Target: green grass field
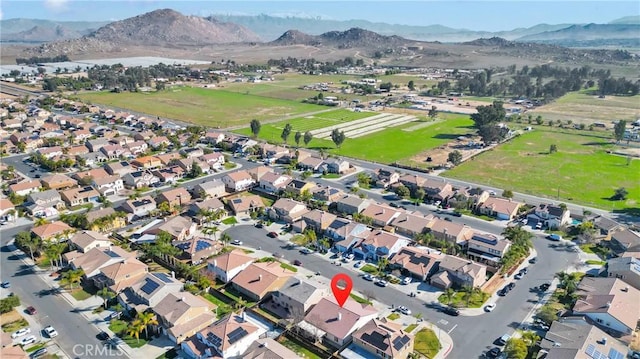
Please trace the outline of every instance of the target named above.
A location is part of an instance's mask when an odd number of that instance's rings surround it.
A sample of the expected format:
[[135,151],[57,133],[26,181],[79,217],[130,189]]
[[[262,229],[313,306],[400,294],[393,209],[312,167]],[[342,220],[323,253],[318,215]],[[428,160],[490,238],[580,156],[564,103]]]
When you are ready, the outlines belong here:
[[[538,195],[556,199],[559,193],[560,200],[566,200],[584,205],[610,210],[620,210],[631,207],[637,207],[640,200],[640,161],[635,159],[627,166],[627,158],[606,153],[612,147],[610,135],[584,131],[565,130],[536,127],[533,131],[525,134],[495,149],[488,151],[450,171],[445,172],[443,176],[467,180],[530,194]],[[625,187],[629,193],[627,201],[613,201],[609,199],[618,187]],[[558,145],[558,153],[547,154],[551,144]]]
[[575,92],[571,92],[551,103],[537,108],[530,112],[535,117],[539,115],[546,119],[559,120],[564,121],[571,120],[575,123],[583,123],[590,124],[596,121],[601,121],[607,123],[617,119],[628,120],[636,120],[640,115],[640,95],[634,96],[607,96],[602,99],[597,96],[592,94],[592,89]]
[[227,127],[248,124],[251,119],[268,120],[324,110],[328,107],[287,100],[242,93],[238,93],[217,89],[210,89],[186,87],[181,87],[159,92],[145,93],[119,93],[101,92],[85,93],[77,96],[81,99],[92,103],[123,108],[152,115],[174,119],[212,127]]

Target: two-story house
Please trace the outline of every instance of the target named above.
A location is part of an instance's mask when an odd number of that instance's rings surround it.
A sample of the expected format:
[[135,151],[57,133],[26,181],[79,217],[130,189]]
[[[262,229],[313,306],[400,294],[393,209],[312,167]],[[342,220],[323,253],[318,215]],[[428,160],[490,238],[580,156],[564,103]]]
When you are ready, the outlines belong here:
[[124,183],[128,188],[137,189],[150,186],[160,181],[160,179],[152,174],[151,171],[145,170],[141,170],[139,171],[133,172],[125,174],[122,178]]
[[57,215],[61,209],[65,208],[65,204],[62,200],[60,194],[55,189],[51,189],[40,192],[33,192],[28,195],[25,205],[26,209],[35,217],[49,217]]
[[8,190],[9,188],[9,193],[12,193],[18,196],[25,196],[33,192],[37,192],[41,187],[41,182],[34,180],[25,181],[10,185],[9,184]]
[[331,238],[335,250],[341,253],[344,253],[363,240],[368,237],[371,231],[368,227],[362,224],[341,218],[338,218],[333,221],[325,231],[325,235]]
[[499,266],[501,260],[511,246],[511,242],[507,240],[499,238],[492,234],[475,232],[471,238],[467,241],[467,253],[470,258],[490,265],[495,267]]
[[92,202],[97,203],[100,196],[100,193],[88,185],[84,187],[71,188],[60,192],[61,197],[68,207],[72,207]]
[[480,287],[486,282],[486,266],[469,260],[449,255],[445,255],[440,260],[438,267],[438,272],[431,277],[430,281],[431,285],[444,289],[452,287],[463,287],[468,286],[473,288]]
[[424,215],[419,212],[408,213],[406,212],[402,212],[390,222],[390,226],[395,229],[395,232],[412,238],[419,234],[424,233],[428,230],[430,225],[434,219],[434,215]]
[[336,201],[337,211],[344,214],[352,214],[359,213],[365,210],[370,203],[368,200],[360,198],[356,196],[351,195],[347,195],[337,200]]
[[400,173],[384,169],[377,169],[375,172],[374,182],[377,187],[386,188],[398,182],[400,177]]
[[215,308],[213,304],[201,297],[196,296],[187,291],[178,293],[170,293],[161,300],[153,309],[158,316],[158,321],[162,331],[173,343],[178,344],[210,325],[215,321],[216,317],[212,310]]
[[273,293],[271,299],[275,305],[283,310],[285,314],[285,318],[290,318],[294,319],[303,317],[309,310],[323,298],[329,296],[329,291],[327,287],[317,282],[306,281],[291,276],[281,288]]
[[305,223],[307,228],[311,229],[318,233],[324,233],[325,231],[338,217],[332,213],[316,209],[315,209],[303,214],[301,218]]
[[75,249],[82,253],[86,253],[91,249],[101,247],[99,248],[110,247],[113,243],[104,235],[100,233],[93,231],[89,231],[85,230],[80,232],[75,233],[69,240],[70,245],[72,249]]
[[86,218],[89,230],[98,232],[109,233],[126,225],[126,216],[124,216],[122,212],[118,213],[111,207],[108,207],[86,212]]
[[232,192],[238,192],[250,189],[254,186],[256,182],[246,170],[240,170],[225,174],[222,178],[222,180],[228,190]]
[[358,258],[373,262],[377,262],[381,257],[388,258],[399,251],[403,247],[407,246],[410,241],[406,238],[381,230],[375,230],[366,237],[360,244],[353,248],[353,254]]
[[242,251],[238,249],[235,249],[231,251],[210,259],[207,262],[206,272],[214,279],[217,279],[225,283],[227,283],[250,265],[254,260],[254,258],[247,255]]
[[484,214],[490,216],[495,217],[501,220],[511,220],[515,218],[522,203],[514,201],[510,199],[506,199],[495,197],[490,197],[481,204],[479,205],[478,210],[481,214]]
[[150,308],[156,307],[168,294],[172,293],[177,294],[181,293],[184,284],[178,280],[171,274],[156,272],[149,272],[129,287],[124,288],[122,292],[118,294],[118,301],[122,306],[128,310],[134,309],[138,312],[143,312]]
[[406,275],[415,278],[420,281],[426,281],[437,271],[439,262],[443,257],[443,253],[424,247],[403,247],[389,260],[389,267],[393,269],[399,269]]
[[78,182],[75,180],[65,175],[61,174],[55,174],[41,178],[42,186],[48,189],[53,189],[58,190],[77,186]]
[[528,215],[528,221],[537,223],[540,222],[547,228],[551,229],[555,229],[571,224],[570,212],[568,208],[554,205],[552,204],[541,204],[535,208],[534,212]]
[[390,206],[379,203],[372,203],[364,209],[361,213],[361,215],[372,219],[373,221],[373,225],[380,227],[384,227],[388,225],[396,218],[402,213]]
[[611,278],[617,278],[622,280],[640,291],[640,259],[630,256],[626,256],[628,257],[612,258],[607,261],[606,274]]
[[286,223],[292,223],[300,219],[308,210],[305,204],[288,198],[280,198],[275,202],[269,210],[269,217],[274,220],[278,220],[283,221]]
[[92,182],[93,187],[97,189],[103,196],[110,196],[118,194],[120,191],[124,190],[124,183],[120,176],[116,175],[109,175],[109,176],[98,178],[94,178]]
[[352,334],[353,342],[355,346],[362,349],[368,353],[370,358],[391,359],[406,359],[413,353],[414,343],[414,336],[403,330],[401,324],[389,321],[385,318],[380,319],[372,319]]
[[161,193],[156,197],[156,202],[159,204],[165,202],[169,203],[170,206],[174,207],[187,205],[192,199],[190,193],[186,189],[182,187],[178,187]]
[[285,268],[281,267],[279,262],[265,262],[261,263],[252,263],[246,269],[242,271],[231,280],[231,285],[239,292],[251,300],[258,301],[262,299],[269,294],[280,289],[290,277],[292,277],[295,273]]
[[293,180],[290,176],[271,172],[266,174],[260,179],[258,187],[261,190],[268,193],[278,194],[282,190]]
[[131,215],[131,219],[138,218],[142,218],[147,216],[153,211],[157,208],[155,200],[150,196],[144,196],[137,199],[131,199],[124,202],[121,207],[125,212]]
[[199,198],[216,198],[225,196],[227,194],[224,182],[218,179],[214,179],[195,185],[192,192],[194,197]]

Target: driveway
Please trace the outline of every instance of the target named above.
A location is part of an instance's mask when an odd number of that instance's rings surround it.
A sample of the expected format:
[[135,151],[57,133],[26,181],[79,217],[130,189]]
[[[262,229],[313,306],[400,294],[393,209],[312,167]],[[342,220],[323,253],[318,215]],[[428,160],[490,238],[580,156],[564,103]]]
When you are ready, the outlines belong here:
[[537,264],[529,266],[529,273],[522,279],[518,281],[515,289],[497,301],[497,308],[491,313],[483,314],[481,318],[475,317],[453,317],[440,312],[440,304],[427,302],[421,298],[413,298],[393,286],[380,288],[356,275],[347,267],[332,265],[328,255],[313,254],[303,255],[296,249],[287,249],[287,240],[268,238],[266,229],[259,229],[249,225],[237,225],[224,231],[234,239],[242,240],[246,246],[255,248],[260,247],[263,251],[280,253],[288,261],[300,260],[305,268],[329,278],[340,272],[352,273],[354,289],[362,293],[369,293],[377,300],[385,304],[405,305],[415,313],[422,313],[424,319],[437,325],[439,329],[448,332],[454,340],[454,348],[448,357],[465,359],[482,357],[483,353],[492,347],[492,342],[505,333],[513,333],[531,314],[537,307],[539,298],[537,294],[529,292],[530,288],[552,280],[555,273],[577,263],[577,255],[563,246],[557,246],[538,235],[534,239],[534,244],[537,251],[538,260]]

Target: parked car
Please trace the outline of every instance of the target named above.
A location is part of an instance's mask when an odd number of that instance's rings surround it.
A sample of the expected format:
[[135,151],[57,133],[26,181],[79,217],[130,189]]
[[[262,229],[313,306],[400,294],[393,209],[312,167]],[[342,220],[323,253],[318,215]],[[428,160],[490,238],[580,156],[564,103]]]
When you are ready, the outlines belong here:
[[10,282],[6,281],[2,282],[0,285],[1,287],[7,289],[5,288],[10,288],[11,285]]
[[535,226],[535,229],[542,229],[542,222],[537,222]]
[[502,353],[499,347],[494,347],[487,352],[487,357],[490,358],[498,358],[501,354]]
[[397,208],[400,206],[397,204],[398,203],[392,202],[388,205],[390,205],[390,207]]
[[255,226],[257,228],[263,228],[263,224],[261,223],[256,223]]
[[39,358],[43,356],[48,353],[48,352],[47,348],[40,348],[31,354],[31,358],[34,359]]
[[25,335],[31,333],[31,329],[27,327],[28,328],[22,328],[11,334],[11,338],[14,339]]
[[400,306],[396,309],[403,314],[407,315],[411,315],[411,310],[404,306]]
[[453,220],[449,217],[444,217],[444,220],[447,221],[451,222]]
[[355,261],[354,268],[358,268],[362,267],[363,263],[362,261],[357,261],[356,263]]
[[369,281],[373,281],[374,279],[374,277],[370,274],[366,273],[368,274],[363,275],[363,279]]
[[294,260],[293,264],[296,266],[302,266],[302,262],[299,260]]
[[31,315],[33,315],[37,314],[37,310],[32,306],[30,306],[26,308],[26,312]]
[[106,319],[108,321],[115,319],[121,318],[120,317],[122,313],[117,311],[116,311],[107,316]]
[[512,336],[508,334],[504,334],[504,335],[497,339],[497,341],[496,341],[498,345],[505,345],[507,342],[511,337]]
[[537,257],[532,257],[534,258],[531,258],[528,262],[531,264],[535,264],[537,261]]
[[517,280],[518,280],[524,277],[524,274],[520,272],[518,273],[513,277]]
[[453,216],[458,217],[462,217],[462,213],[459,212],[455,212],[455,211],[450,214]]
[[279,235],[275,232],[270,232],[266,235],[268,235],[268,237],[273,238],[277,238],[278,236]]
[[515,288],[516,284],[513,282],[510,283],[506,286],[510,289],[508,290],[513,290]]
[[402,284],[407,285],[411,283],[412,282],[412,278],[410,277],[406,277],[402,280]]
[[109,334],[103,331],[100,331],[96,336],[96,338],[102,341],[108,341],[110,338]]
[[36,342],[36,338],[33,334],[22,339],[19,343],[19,344],[23,346],[31,344]]
[[50,325],[43,329],[45,333],[46,333],[49,338],[53,338],[58,336],[58,332]]
[[549,288],[551,284],[549,283],[544,283],[538,288],[543,291],[547,291]]
[[388,282],[384,280],[380,279],[376,281],[375,284],[381,287],[386,287],[388,284]]
[[234,240],[230,243],[233,245],[238,245],[238,246],[243,244],[243,242],[239,240],[235,239],[237,240]]
[[549,234],[546,238],[552,241],[560,241],[562,240],[562,236],[557,234]]
[[446,314],[454,316],[458,316],[460,313],[460,311],[456,308],[449,306],[442,308],[442,311]]
[[487,312],[492,312],[496,307],[496,303],[491,303],[487,305],[486,305],[484,309],[486,313]]
[[305,254],[310,254],[314,253],[314,251],[310,249],[305,247],[300,250],[300,253],[304,254],[307,255]]

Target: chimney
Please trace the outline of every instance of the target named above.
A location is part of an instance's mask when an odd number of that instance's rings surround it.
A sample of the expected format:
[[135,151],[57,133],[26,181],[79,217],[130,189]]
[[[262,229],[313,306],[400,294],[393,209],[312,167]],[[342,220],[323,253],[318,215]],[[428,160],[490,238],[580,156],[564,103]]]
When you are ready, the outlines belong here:
[[339,312],[337,316],[337,320],[340,321],[342,317],[342,314]]
[[262,275],[260,274],[258,277],[258,281],[260,281],[262,279]]
[[603,337],[601,341],[603,345],[606,345],[607,341],[607,338],[605,337]]
[[630,287],[626,286],[621,290],[624,292],[628,292],[629,288]]
[[171,276],[174,280],[175,278],[175,272],[173,271],[171,271]]
[[245,311],[242,311],[241,316],[242,322],[246,322],[246,316]]
[[609,308],[610,308],[611,304],[612,303],[608,301],[606,304],[606,307]]
[[181,297],[180,300],[180,301],[184,302],[185,301],[185,297]]

